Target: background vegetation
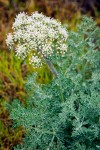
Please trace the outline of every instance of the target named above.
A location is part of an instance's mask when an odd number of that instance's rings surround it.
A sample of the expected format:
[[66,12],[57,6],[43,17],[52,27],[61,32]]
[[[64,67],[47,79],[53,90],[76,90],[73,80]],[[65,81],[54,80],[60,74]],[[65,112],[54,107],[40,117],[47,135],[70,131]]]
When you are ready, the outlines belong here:
[[[17,58],[14,54],[14,52],[8,50],[6,44],[5,45],[6,34],[11,31],[12,22],[14,21],[14,17],[21,11],[25,11],[29,14],[31,14],[31,12],[36,11],[43,12],[45,15],[53,17],[59,20],[64,23],[67,23],[69,28],[76,30],[76,23],[80,22],[81,19],[83,14],[85,14],[89,16],[93,16],[97,23],[99,27],[100,25],[100,0],[75,0],[43,0],[36,1],[38,0],[0,0],[0,150],[10,150],[12,149],[14,145],[21,142],[23,138],[23,129],[18,128],[13,130],[12,129],[12,123],[9,117],[9,114],[5,107],[5,103],[7,102],[11,103],[12,102],[14,98],[18,98],[20,101],[24,102],[24,100],[27,96],[26,92],[25,91],[24,86],[26,78],[27,75],[30,74],[36,70],[29,65],[27,65],[27,61],[23,62]],[[47,66],[45,66],[41,69],[38,69],[38,79],[37,77],[38,82],[47,83],[52,77]],[[45,72],[45,70],[48,70],[48,71]]]

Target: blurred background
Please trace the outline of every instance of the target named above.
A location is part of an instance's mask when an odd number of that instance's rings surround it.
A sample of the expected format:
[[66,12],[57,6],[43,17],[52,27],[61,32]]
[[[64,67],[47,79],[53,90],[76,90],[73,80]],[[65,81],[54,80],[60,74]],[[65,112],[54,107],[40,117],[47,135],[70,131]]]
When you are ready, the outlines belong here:
[[[0,150],[12,150],[14,146],[15,145],[21,143],[23,139],[23,136],[24,130],[21,128],[12,129],[12,122],[10,119],[9,114],[6,108],[6,103],[10,103],[16,98],[18,98],[22,103],[27,98],[27,94],[24,87],[27,75],[31,74],[32,72],[37,71],[33,68],[27,63],[27,59],[26,62],[21,61],[23,60],[18,60],[13,51],[9,51],[6,45],[5,41],[7,33],[12,31],[11,30],[12,24],[17,13],[25,11],[29,14],[30,14],[35,11],[41,12],[46,15],[57,19],[63,23],[69,24],[68,25],[68,30],[76,30],[76,24],[80,22],[82,17],[82,15],[87,15],[92,17],[96,21],[98,26],[100,26],[100,0],[0,0]],[[44,83],[48,83],[49,81],[52,77],[47,66],[43,66],[43,67],[44,68],[36,70],[38,71],[38,75],[37,82]]]

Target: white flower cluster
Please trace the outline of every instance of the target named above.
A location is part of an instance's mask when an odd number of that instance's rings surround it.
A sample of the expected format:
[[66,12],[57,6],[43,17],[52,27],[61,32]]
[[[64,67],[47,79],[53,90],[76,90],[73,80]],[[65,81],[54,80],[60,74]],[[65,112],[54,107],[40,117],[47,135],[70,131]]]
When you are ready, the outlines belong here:
[[6,42],[7,46],[9,46],[10,49],[14,43],[13,41],[13,37],[11,33],[10,32],[7,36]]
[[44,58],[49,58],[53,56],[51,55],[58,54],[59,54],[63,56],[66,53],[67,49],[66,41],[68,36],[68,34],[65,28],[63,27],[62,27],[61,23],[56,20],[49,17],[44,16],[44,15],[37,12],[34,13],[30,16],[23,12],[23,13],[18,14],[16,18],[12,28],[13,30],[13,34],[9,33],[6,40],[7,45],[10,48],[14,46],[16,47],[16,54],[18,57],[22,57],[24,59],[31,51],[32,56],[30,59],[30,63],[37,65],[35,66],[37,67],[42,64],[42,61],[40,61]]

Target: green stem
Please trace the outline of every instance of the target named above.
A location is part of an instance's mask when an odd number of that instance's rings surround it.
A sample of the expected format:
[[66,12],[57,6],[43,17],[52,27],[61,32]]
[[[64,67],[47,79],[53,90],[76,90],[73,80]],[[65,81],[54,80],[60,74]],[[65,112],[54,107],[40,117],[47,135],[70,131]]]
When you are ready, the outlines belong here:
[[49,60],[45,59],[48,66],[50,70],[55,77],[57,77],[57,72],[53,65]]
[[50,60],[47,59],[44,55],[40,49],[39,52],[41,52],[42,55],[50,70],[52,74],[56,77],[57,77],[57,71],[54,67]]

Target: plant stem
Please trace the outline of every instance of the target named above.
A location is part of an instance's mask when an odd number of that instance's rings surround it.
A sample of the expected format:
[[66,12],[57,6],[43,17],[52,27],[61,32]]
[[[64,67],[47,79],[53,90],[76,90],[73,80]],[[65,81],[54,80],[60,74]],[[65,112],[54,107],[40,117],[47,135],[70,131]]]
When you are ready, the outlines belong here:
[[56,77],[58,76],[57,71],[54,67],[51,61],[46,58],[40,49],[38,50],[42,55],[49,68],[52,74]]
[[52,63],[50,62],[52,61],[48,61],[50,60],[45,59],[48,66],[50,70],[55,77],[57,77],[57,72]]

